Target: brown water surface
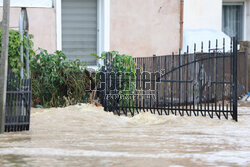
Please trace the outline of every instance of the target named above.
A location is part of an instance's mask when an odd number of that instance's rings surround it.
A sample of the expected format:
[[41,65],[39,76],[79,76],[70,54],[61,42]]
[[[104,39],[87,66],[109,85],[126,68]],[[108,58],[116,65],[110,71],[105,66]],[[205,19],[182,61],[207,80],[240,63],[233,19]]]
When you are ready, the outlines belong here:
[[238,124],[231,120],[222,120],[199,117],[159,116],[146,113],[140,114],[132,118],[124,117],[119,117],[88,104],[66,107],[65,108],[49,109],[33,109],[31,120],[31,129],[29,132],[15,133],[6,133],[0,136],[0,166],[32,166],[36,167],[45,166],[63,166],[67,167],[78,166],[134,166],[138,167],[151,166],[245,166],[250,166],[250,120],[250,107],[239,107],[240,113]]

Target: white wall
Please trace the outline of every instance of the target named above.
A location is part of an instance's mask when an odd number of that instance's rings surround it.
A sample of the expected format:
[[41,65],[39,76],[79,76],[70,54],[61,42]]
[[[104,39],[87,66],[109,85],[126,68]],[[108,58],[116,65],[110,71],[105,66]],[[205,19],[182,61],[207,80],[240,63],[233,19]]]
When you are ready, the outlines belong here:
[[225,39],[226,45],[226,50],[230,50],[230,39],[227,35],[222,32],[222,0],[184,0],[184,27],[183,48],[182,52],[186,52],[187,45],[189,47],[189,51],[192,52],[194,51],[194,42],[196,45],[196,50],[197,52],[201,51],[201,44],[203,41],[203,51],[208,52],[209,45],[209,41],[211,41],[211,48],[215,48],[216,44],[216,40],[218,40],[218,47],[221,48],[223,47],[223,39]]
[[222,23],[222,0],[184,0],[184,29],[209,29],[221,31]]

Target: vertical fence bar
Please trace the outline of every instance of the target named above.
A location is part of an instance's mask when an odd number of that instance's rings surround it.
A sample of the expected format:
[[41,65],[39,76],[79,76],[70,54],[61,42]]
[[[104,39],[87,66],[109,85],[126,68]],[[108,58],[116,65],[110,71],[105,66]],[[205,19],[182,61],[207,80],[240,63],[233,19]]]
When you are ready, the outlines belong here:
[[28,114],[27,112],[28,116],[28,123],[27,130],[31,129],[30,128],[30,120],[31,108],[32,94],[32,79],[29,79],[29,90],[28,88],[29,92],[29,99],[28,103],[29,107],[28,105],[29,109],[28,107]]
[[[194,53],[194,61],[193,59],[194,63],[193,68],[194,66],[193,71],[193,90],[192,94],[193,92],[192,99],[192,103],[193,101],[192,106],[192,110],[194,114],[195,115],[196,115],[195,110],[196,109],[195,104],[195,97],[196,99],[195,95],[195,91],[196,77],[196,56]],[[192,115],[192,113],[189,114]]]
[[179,113],[181,113],[180,109],[181,101],[181,51],[179,48],[179,56],[178,54],[179,58],[179,70],[178,68],[179,74],[179,81],[178,79],[179,91],[178,89],[179,93],[179,102],[178,107]]
[[218,54],[218,40],[216,40],[216,49],[215,54],[216,58],[215,59],[216,63],[215,72],[215,111],[217,112],[215,112],[218,118],[220,119],[220,113],[218,114],[217,110],[218,112],[217,104],[218,100],[217,102],[218,98],[217,100],[218,92],[218,56],[217,58]]
[[[127,107],[126,100],[126,96],[123,92],[122,94],[122,108],[123,112],[125,115],[126,117],[127,115]],[[126,82],[125,78],[126,79],[124,72],[122,74],[122,83]],[[122,90],[123,91],[127,91],[124,89],[126,89],[123,85]]]
[[[197,110],[197,107],[194,105],[196,105],[195,100],[196,102],[195,91],[195,85],[197,85],[197,80],[199,79],[197,79],[196,64],[197,64],[196,61],[196,55],[194,52],[194,67],[193,71],[194,69],[193,74],[193,101],[192,99],[193,103],[193,109],[192,109],[195,116],[196,116],[198,111],[197,112],[194,110]],[[188,53],[189,47],[187,47],[187,55]]]
[[209,41],[208,50],[209,57],[208,58],[208,89],[207,93],[208,91],[207,98],[208,100],[207,101],[208,105],[207,103],[208,107],[208,113],[211,119],[213,116],[213,112],[211,112],[210,99],[211,94],[210,94],[212,83],[211,68],[211,52],[210,54],[211,41]]
[[234,87],[233,83],[234,85],[232,77],[234,75],[233,70],[233,40],[231,37],[230,50],[230,113],[233,118],[233,103],[232,105],[233,101],[233,94],[234,94],[233,92],[234,88],[232,87]]
[[156,81],[156,74],[158,70],[159,65],[158,62],[158,58],[160,57],[156,57],[156,68],[155,72],[153,76],[154,76],[153,80],[155,80],[155,87],[156,99],[156,103],[155,108],[158,114],[159,114],[159,100],[158,97],[159,99],[158,89],[159,89],[158,85]]
[[[174,67],[174,53],[172,53],[172,66],[171,79],[171,111],[173,114],[173,83],[174,77],[173,79],[174,76],[173,75],[174,71],[173,73]],[[176,109],[174,113],[176,116]]]
[[[152,114],[154,109],[152,109],[154,105],[153,104],[152,100],[153,100],[152,96],[154,95],[152,93],[154,89],[154,82],[151,81],[150,86],[151,86],[150,89],[150,111]],[[154,54],[151,62],[151,72],[154,72],[154,66],[155,60],[155,56]]]
[[159,107],[160,103],[160,96],[159,91],[160,87],[158,83],[157,82],[158,78],[156,77],[158,77],[157,73],[160,73],[160,57],[157,57],[157,70],[155,74],[154,80],[157,80],[155,81],[156,85],[156,92],[157,104],[156,105],[158,106],[156,106],[158,114],[161,115],[162,115],[162,111],[159,110],[162,108]]
[[238,105],[237,102],[238,104],[237,85],[238,85],[237,80],[237,61],[238,57],[237,53],[238,55],[237,46],[237,39],[235,38],[233,38],[233,120],[238,121],[238,113],[237,109]]
[[[129,82],[128,98],[129,96],[129,107],[128,105],[129,109],[129,110],[132,116],[134,116],[134,111],[132,106],[134,105],[130,103],[132,102],[133,104],[132,97],[131,86],[132,82],[131,77],[131,67],[130,69],[129,80],[128,84]],[[131,62],[130,63],[131,65]]]
[[136,78],[135,76],[136,80],[135,83],[136,83],[135,98],[135,100],[136,104],[135,104],[137,115],[139,113],[138,108],[138,96],[139,90],[138,90],[140,87],[140,83],[141,85],[140,80],[140,69],[138,69],[138,67],[137,58],[135,59],[136,65]]
[[143,96],[142,94],[143,102],[142,100],[143,104],[143,112],[145,112],[145,90],[146,92],[145,88],[146,90],[146,84],[145,86],[146,82],[145,81],[146,79],[145,74],[146,76],[145,68],[145,64],[143,61]]
[[[203,42],[201,42],[201,50],[202,66],[203,68],[201,76],[202,76],[202,91],[203,89],[202,96],[202,106],[201,110],[205,111],[204,112],[203,116],[206,116],[207,111],[206,108],[206,101],[204,97],[206,86],[207,85],[206,80],[206,74],[205,76],[206,72],[206,65],[205,67],[206,63],[206,59],[204,64],[203,58],[204,60],[205,56],[203,53]],[[204,101],[204,105],[203,103]]]
[[225,83],[224,85],[225,81],[225,55],[226,57],[225,52],[225,38],[223,38],[223,56],[222,54],[223,58],[223,66],[222,64],[223,68],[222,66],[223,70],[223,77],[222,75],[223,79],[222,83],[223,81],[222,90],[222,107],[223,113],[226,119],[228,119],[228,112],[226,113],[227,115],[225,115]]
[[[166,81],[167,87],[167,115],[171,114],[170,113],[170,83],[171,85],[170,80],[169,78],[171,78],[166,76],[167,82]],[[169,72],[170,71],[172,67],[171,66],[171,56],[168,56],[168,62],[167,60],[168,64],[166,70],[167,68],[167,72]]]
[[178,54],[173,56],[175,57],[175,67],[173,73],[175,74],[173,84],[174,82],[174,92],[173,96],[174,94],[173,100],[174,98],[174,109],[176,116],[177,114],[178,112],[181,116],[181,114],[178,110],[178,104],[177,106],[178,100],[177,101],[178,95],[178,89],[177,91],[178,87],[178,69],[177,71],[178,67]]
[[[197,106],[198,110],[197,115],[199,115],[199,112],[203,117],[202,106],[202,98],[203,92],[202,88],[203,82],[202,77],[203,67],[203,63],[202,56],[200,56],[199,59],[200,59],[198,67],[199,67],[198,77],[197,81],[198,79],[199,93],[199,104]],[[193,45],[195,46],[194,49],[195,47],[194,52],[196,56],[196,44]]]
[[[167,78],[166,75],[164,76],[165,82],[163,82],[164,86],[164,111],[167,116],[166,107],[166,99],[167,93],[166,95],[167,84],[167,80],[166,82]],[[164,56],[164,71],[165,69],[164,73],[167,73],[167,56]]]
[[[15,101],[16,100],[14,104],[15,106],[15,110],[13,118],[13,121],[11,122],[16,122],[14,123],[18,122],[19,118],[18,120],[18,113],[20,113],[20,109],[21,105],[20,102],[21,104],[21,94],[19,93],[17,93],[16,97]],[[20,91],[20,87],[21,79],[17,79],[19,78],[16,76],[16,80],[17,80],[15,87],[15,90]],[[18,126],[16,125],[14,126],[13,127],[14,131],[17,131],[18,130]]]
[[119,77],[120,71],[115,71],[115,78],[114,76],[115,80],[115,89],[116,99],[117,97],[116,102],[116,111],[119,117],[120,115],[120,95],[119,91],[120,83],[120,75]]
[[[186,111],[187,109],[188,110],[188,103],[189,89],[188,90],[189,86],[188,88],[189,82],[189,67],[188,69],[189,65],[189,56],[187,53],[187,59],[186,74],[186,101],[185,99],[186,103]],[[188,111],[187,112],[187,116],[188,115]]]

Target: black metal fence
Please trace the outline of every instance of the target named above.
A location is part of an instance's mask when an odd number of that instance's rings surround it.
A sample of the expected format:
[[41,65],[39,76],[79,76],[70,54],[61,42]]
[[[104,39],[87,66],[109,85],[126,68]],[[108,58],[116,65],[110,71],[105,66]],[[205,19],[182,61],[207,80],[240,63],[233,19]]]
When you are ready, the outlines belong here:
[[[123,114],[133,116],[137,113],[142,112],[151,112],[152,114],[167,115],[173,114],[183,116],[185,115],[190,116],[205,116],[223,118],[229,119],[231,117],[237,122],[237,102],[239,94],[245,93],[246,89],[246,84],[245,80],[237,80],[238,60],[237,41],[234,39],[231,43],[231,49],[227,53],[225,50],[225,41],[223,41],[223,48],[218,48],[218,41],[216,41],[216,48],[212,49],[210,41],[208,51],[203,53],[203,44],[201,44],[201,50],[198,54],[194,45],[194,53],[189,53],[188,48],[186,53],[182,53],[163,56],[159,56],[140,58],[134,58],[136,65],[136,78],[130,77],[125,77],[124,73],[113,68],[113,60],[112,56],[107,56],[106,62],[101,71],[101,75],[100,99],[106,111],[110,111],[119,115]],[[132,85],[126,90],[124,90],[124,84]],[[130,89],[134,86],[135,84],[135,89]]]
[[22,79],[17,75],[9,70],[8,69],[7,90],[6,100],[5,127],[5,131],[7,132],[18,131],[22,131],[29,130],[30,122],[30,118],[31,98],[32,92],[31,90],[32,86],[31,79]]

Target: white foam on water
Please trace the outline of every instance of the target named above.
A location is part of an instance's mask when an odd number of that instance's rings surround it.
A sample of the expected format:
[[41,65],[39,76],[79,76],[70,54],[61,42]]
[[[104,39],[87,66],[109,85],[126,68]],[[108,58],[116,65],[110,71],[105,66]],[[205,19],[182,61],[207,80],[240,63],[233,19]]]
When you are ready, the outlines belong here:
[[37,156],[58,156],[79,157],[125,157],[144,158],[155,158],[174,157],[189,157],[187,156],[171,153],[169,154],[149,154],[147,153],[143,154],[124,152],[109,152],[101,151],[81,150],[76,150],[78,149],[72,150],[61,149],[45,148],[10,148],[8,149],[0,149],[0,154],[2,155],[6,155],[13,154],[18,155]]

